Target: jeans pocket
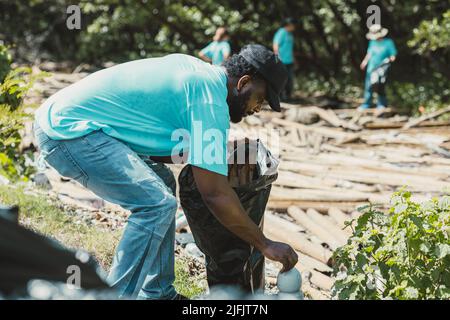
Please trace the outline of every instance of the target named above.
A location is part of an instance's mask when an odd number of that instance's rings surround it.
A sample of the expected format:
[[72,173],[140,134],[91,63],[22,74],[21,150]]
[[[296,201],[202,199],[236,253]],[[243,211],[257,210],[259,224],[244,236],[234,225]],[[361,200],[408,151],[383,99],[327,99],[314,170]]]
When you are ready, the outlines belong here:
[[37,143],[37,147],[38,145],[39,149],[43,149],[44,144],[45,144],[51,140],[50,137],[48,137],[40,127],[36,127],[35,125],[34,132],[34,136]]
[[88,178],[86,174],[75,161],[66,148],[63,144],[58,144],[57,146],[44,155],[44,160],[51,166],[61,175],[64,177],[67,177],[77,181],[86,187]]

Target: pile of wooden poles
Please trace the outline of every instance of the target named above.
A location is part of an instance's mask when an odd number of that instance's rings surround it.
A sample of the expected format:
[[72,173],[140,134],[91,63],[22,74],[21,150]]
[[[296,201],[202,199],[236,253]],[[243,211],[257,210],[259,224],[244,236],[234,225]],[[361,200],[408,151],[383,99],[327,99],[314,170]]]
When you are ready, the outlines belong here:
[[333,284],[331,256],[336,249],[346,243],[352,232],[351,225],[345,228],[345,222],[357,218],[360,214],[357,208],[370,202],[387,208],[392,194],[404,186],[412,192],[413,199],[421,201],[450,192],[450,121],[435,119],[450,111],[450,107],[418,118],[412,118],[396,115],[389,109],[382,112],[372,111],[360,113],[353,109],[334,110],[283,104],[284,110],[279,114],[266,111],[246,119],[244,124],[232,125],[231,138],[261,138],[261,130],[277,132],[279,139],[262,139],[272,152],[277,151],[280,159],[279,176],[273,186],[265,218],[264,233],[272,239],[289,243],[299,254],[298,268],[305,278],[303,290],[314,299],[328,299]]

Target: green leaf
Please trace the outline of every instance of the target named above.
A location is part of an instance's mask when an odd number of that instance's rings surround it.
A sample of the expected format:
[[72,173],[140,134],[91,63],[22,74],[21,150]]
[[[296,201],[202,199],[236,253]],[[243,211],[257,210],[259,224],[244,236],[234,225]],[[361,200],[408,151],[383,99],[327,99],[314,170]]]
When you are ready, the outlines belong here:
[[450,255],[450,245],[446,244],[438,244],[436,247],[435,252],[436,256],[440,259],[442,259],[448,255]]

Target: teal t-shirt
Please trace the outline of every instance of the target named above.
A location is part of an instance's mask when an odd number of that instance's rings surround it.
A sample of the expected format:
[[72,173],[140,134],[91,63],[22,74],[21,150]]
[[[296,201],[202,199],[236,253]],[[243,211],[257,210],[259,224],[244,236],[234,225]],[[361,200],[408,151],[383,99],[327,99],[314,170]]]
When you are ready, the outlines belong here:
[[388,38],[385,38],[379,41],[373,40],[369,41],[368,49],[367,53],[370,54],[370,58],[368,62],[367,71],[370,73],[384,62],[382,61],[392,56],[397,56],[397,50],[394,43],[392,39]]
[[219,65],[225,60],[225,56],[230,54],[231,50],[230,46],[228,42],[229,41],[213,41],[208,45],[200,51],[205,55],[205,56],[212,60],[212,64],[215,65]]
[[188,152],[188,163],[223,175],[228,173],[226,150],[230,120],[227,102],[227,80],[224,68],[206,63],[197,58],[181,54],[173,54],[164,57],[138,60],[121,64],[96,72],[56,93],[46,100],[36,112],[36,120],[47,135],[51,138],[57,140],[71,139],[83,136],[93,131],[99,130],[123,142],[136,152],[143,155],[160,156],[177,155],[181,152]]
[[275,33],[273,41],[274,44],[278,45],[279,51],[278,55],[283,64],[290,64],[294,63],[293,51],[294,47],[294,39],[292,33],[287,31],[284,27],[282,28],[281,28]]

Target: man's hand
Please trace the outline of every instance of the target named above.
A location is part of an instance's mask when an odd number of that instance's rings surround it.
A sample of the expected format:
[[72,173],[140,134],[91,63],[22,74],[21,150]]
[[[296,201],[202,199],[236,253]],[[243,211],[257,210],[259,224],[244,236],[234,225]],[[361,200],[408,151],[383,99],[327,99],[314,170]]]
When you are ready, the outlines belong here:
[[273,45],[273,52],[277,55],[279,55],[279,45],[275,43]]
[[253,246],[269,259],[283,263],[283,271],[288,271],[294,266],[298,258],[295,252],[289,245],[272,241],[266,238],[256,224],[252,221],[243,208],[238,197],[229,184],[227,177],[192,165],[193,174],[196,184],[204,202],[208,208],[224,227],[249,244]]
[[263,255],[267,258],[271,260],[277,261],[283,264],[283,268],[282,268],[281,272],[286,272],[293,268],[296,264],[298,260],[298,256],[296,252],[289,245],[279,242],[268,240],[268,244],[261,251]]
[[212,63],[212,59],[211,59],[201,52],[199,54],[199,58],[206,62],[211,63]]
[[368,63],[371,56],[369,53],[367,53],[362,62],[360,66],[361,70],[364,70],[367,66]]
[[361,70],[365,70],[366,66],[367,66],[367,62],[365,60],[361,63],[360,68]]

